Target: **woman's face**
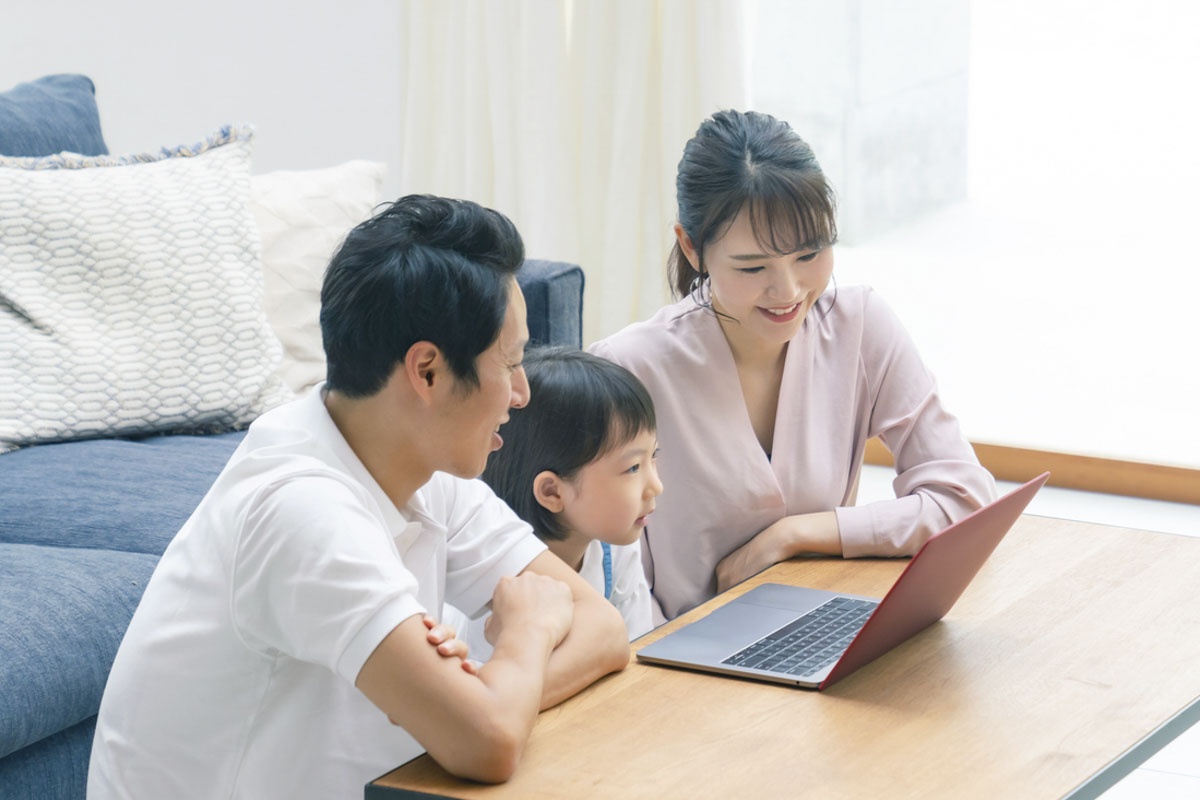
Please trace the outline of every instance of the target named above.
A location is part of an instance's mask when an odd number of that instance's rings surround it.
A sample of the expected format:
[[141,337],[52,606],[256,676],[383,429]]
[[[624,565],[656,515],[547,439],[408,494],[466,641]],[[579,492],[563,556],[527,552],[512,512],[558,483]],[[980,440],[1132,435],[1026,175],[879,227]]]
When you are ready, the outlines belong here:
[[[816,250],[805,249],[781,255],[767,254],[754,236],[748,211],[743,208],[723,236],[706,246],[703,265],[709,274],[713,309],[738,321],[738,325],[725,325],[726,332],[747,344],[782,345],[795,336],[809,311],[826,289],[833,270],[833,250],[829,245]],[[684,251],[695,267],[696,262],[688,252],[692,248],[684,246]]]

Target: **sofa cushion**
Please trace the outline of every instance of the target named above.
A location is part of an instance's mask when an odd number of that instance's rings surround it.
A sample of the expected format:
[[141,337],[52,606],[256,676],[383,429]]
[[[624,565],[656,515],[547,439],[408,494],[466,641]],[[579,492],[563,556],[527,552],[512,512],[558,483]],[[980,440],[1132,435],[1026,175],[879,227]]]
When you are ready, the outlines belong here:
[[7,542],[128,551],[158,556],[189,517],[245,435],[239,432],[208,436],[157,436],[138,440],[104,439],[42,445],[0,455],[0,542]]
[[582,345],[582,298],[584,287],[584,273],[578,265],[562,262],[530,259],[525,261],[517,277],[525,295],[531,344],[572,346],[578,348]]
[[0,544],[0,607],[5,613],[0,635],[0,757],[95,716],[116,651],[158,558],[153,555],[5,543]]
[[216,432],[245,427],[263,411],[292,396],[276,374],[282,349],[262,310],[262,276],[257,229],[249,205],[251,129],[229,127],[197,145],[128,156],[79,157],[62,154],[40,159],[0,158],[0,386],[0,451],[29,444],[89,437],[141,435],[157,432]]
[[57,74],[20,84],[0,95],[0,155],[15,156],[44,156],[66,151],[90,155],[102,155],[108,152],[102,137],[100,122],[92,81],[83,75]]
[[4,787],[4,798],[35,798],[39,800],[84,800],[86,792],[86,779],[96,719],[92,717],[84,721],[0,759],[0,787]]
[[251,178],[251,205],[261,238],[264,276],[264,308],[267,318],[283,345],[282,378],[293,391],[301,392],[325,379],[325,360],[319,323],[320,295],[324,274],[333,253],[351,228],[369,217],[379,200],[386,168],[384,164],[359,160],[324,169],[297,171],[278,171]]

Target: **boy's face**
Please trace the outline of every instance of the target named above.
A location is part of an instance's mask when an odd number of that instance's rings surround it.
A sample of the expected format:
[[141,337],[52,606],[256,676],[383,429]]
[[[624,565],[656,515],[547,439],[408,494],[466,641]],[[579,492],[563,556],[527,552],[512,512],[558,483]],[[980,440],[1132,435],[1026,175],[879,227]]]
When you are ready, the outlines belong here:
[[526,305],[517,281],[513,279],[510,284],[508,304],[504,321],[496,341],[476,358],[475,364],[479,383],[477,388],[459,383],[452,395],[447,414],[451,423],[450,446],[444,471],[462,478],[475,478],[483,472],[489,454],[503,445],[498,428],[508,421],[509,408],[524,406],[529,401],[530,389],[521,363],[529,336],[526,321]]
[[649,515],[655,509],[655,498],[662,493],[663,487],[658,477],[656,464],[657,442],[655,431],[640,431],[631,441],[611,450],[583,467],[572,481],[563,482],[562,493],[564,504],[562,519],[569,531],[615,545],[630,545],[639,538]]

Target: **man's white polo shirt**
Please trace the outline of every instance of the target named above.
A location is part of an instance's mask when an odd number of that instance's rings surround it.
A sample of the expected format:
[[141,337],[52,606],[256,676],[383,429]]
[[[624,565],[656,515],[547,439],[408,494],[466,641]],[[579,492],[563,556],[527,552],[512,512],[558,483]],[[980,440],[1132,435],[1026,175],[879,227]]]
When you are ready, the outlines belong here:
[[407,507],[397,511],[355,455],[326,412],[320,386],[305,397],[267,413],[255,423],[201,504],[165,551],[120,646],[101,705],[88,776],[89,798],[360,798],[365,783],[423,751],[419,745],[353,686],[359,671],[381,640],[404,619],[427,610],[437,616],[444,599],[473,615],[484,607],[500,577],[519,573],[545,546],[485,484],[438,474],[416,493]]

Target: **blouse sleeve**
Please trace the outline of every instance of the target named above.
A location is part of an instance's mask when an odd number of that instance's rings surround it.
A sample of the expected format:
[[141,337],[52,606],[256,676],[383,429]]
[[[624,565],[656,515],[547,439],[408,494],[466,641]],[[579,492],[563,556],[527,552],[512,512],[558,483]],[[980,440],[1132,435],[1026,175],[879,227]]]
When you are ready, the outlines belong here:
[[891,309],[873,291],[865,295],[861,363],[867,379],[867,397],[870,404],[868,436],[878,436],[894,456],[897,475],[892,485],[897,499],[835,509],[845,557],[911,555],[932,535],[996,498],[995,480],[979,463],[956,419],[942,405],[933,376],[923,364],[913,342]]

